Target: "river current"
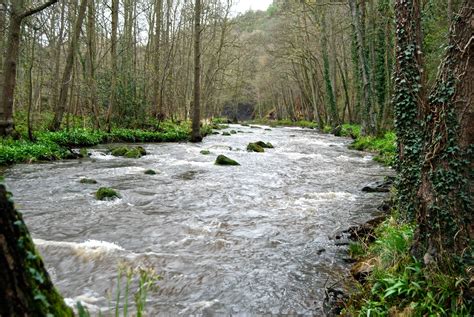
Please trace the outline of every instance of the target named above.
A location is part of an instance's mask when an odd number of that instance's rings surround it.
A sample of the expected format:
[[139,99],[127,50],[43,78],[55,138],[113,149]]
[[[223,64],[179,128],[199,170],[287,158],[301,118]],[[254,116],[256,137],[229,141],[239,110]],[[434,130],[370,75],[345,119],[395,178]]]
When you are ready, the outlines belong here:
[[[139,159],[129,159],[105,154],[106,145],[91,149],[92,156],[87,159],[15,166],[5,171],[6,181],[43,257],[55,284],[70,304],[81,300],[93,314],[112,314],[117,286],[118,267],[123,263],[133,267],[153,268],[162,278],[158,283],[159,289],[148,294],[147,309],[150,316],[225,316],[286,315],[321,316],[326,286],[336,284],[343,288],[347,274],[346,247],[336,244],[335,236],[344,229],[365,222],[378,214],[377,208],[385,194],[361,192],[361,188],[371,182],[383,180],[392,171],[372,161],[370,153],[348,150],[349,139],[322,134],[310,129],[230,126],[239,133],[230,136],[214,135],[205,138],[203,143],[142,144],[149,154]],[[123,198],[112,201],[97,201],[94,196],[96,189],[106,186],[118,190]],[[276,147],[261,153],[246,152],[247,143],[260,140],[271,143]],[[217,154],[223,154],[238,161],[242,166],[230,167],[213,165]],[[93,178],[99,183],[90,185],[78,183],[81,178]],[[144,175],[146,169],[155,169],[158,175]],[[211,150],[211,155],[201,155],[203,149]]]

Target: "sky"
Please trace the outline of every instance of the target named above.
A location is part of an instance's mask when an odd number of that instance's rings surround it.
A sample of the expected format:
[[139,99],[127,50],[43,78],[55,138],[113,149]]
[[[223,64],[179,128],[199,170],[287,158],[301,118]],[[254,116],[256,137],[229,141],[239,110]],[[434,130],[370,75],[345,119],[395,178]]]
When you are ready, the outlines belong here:
[[274,0],[237,0],[235,1],[239,3],[235,6],[235,11],[243,13],[250,9],[255,10],[266,10],[268,7],[273,1]]

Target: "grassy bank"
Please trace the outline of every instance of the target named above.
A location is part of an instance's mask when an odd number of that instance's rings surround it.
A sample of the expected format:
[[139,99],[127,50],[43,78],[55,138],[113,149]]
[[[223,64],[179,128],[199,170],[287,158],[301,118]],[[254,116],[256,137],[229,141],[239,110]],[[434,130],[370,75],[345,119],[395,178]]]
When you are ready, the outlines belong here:
[[[9,138],[0,138],[0,165],[7,165],[15,163],[24,163],[40,161],[47,161],[72,158],[71,148],[89,147],[104,143],[124,142],[128,143],[157,142],[174,142],[187,141],[190,136],[191,127],[189,122],[175,123],[167,121],[154,125],[147,129],[129,129],[115,128],[108,132],[101,130],[93,130],[89,128],[74,128],[57,132],[41,131],[34,133],[34,141],[30,141],[26,134],[26,130],[20,125],[18,130],[21,134],[21,138],[17,140]],[[205,136],[210,133],[210,127],[204,126],[202,132]]]
[[308,121],[304,120],[294,121],[287,119],[279,120],[257,119],[249,122],[248,123],[252,124],[256,124],[267,125],[271,127],[298,127],[315,129],[319,127],[318,126],[316,122]]
[[359,289],[351,297],[344,313],[349,316],[472,316],[474,302],[469,297],[469,280],[462,276],[445,275],[434,269],[427,269],[410,255],[410,248],[414,232],[414,226],[409,224],[400,224],[395,217],[391,217],[375,229],[375,242],[367,243],[367,236],[349,246],[351,255],[359,261],[353,268],[353,273],[364,271],[369,274],[362,279]]

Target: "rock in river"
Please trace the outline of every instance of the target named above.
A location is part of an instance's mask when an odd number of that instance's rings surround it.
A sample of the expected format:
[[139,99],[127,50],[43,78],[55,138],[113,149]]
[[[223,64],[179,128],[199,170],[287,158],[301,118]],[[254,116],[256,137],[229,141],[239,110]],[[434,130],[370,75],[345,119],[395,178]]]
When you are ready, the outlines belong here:
[[241,165],[236,161],[231,159],[223,155],[220,155],[216,158],[215,165],[225,165],[232,166]]

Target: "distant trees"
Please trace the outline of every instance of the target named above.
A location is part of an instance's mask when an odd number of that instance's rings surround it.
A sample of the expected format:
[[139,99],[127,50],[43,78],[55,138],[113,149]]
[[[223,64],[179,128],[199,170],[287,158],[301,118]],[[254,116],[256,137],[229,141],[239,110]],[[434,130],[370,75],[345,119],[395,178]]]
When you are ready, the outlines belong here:
[[200,108],[201,100],[201,0],[195,0],[194,27],[194,93],[193,106],[192,129],[191,142],[200,142],[202,138],[200,131],[201,107]]
[[3,77],[1,81],[2,87],[0,94],[0,136],[6,136],[11,135],[14,131],[13,113],[14,95],[16,84],[16,71],[20,52],[21,32],[21,27],[24,19],[37,13],[47,8],[59,0],[49,0],[35,7],[30,8],[26,8],[24,0],[16,0],[9,3],[5,0],[1,3],[2,9],[1,26],[5,27],[5,11],[10,12],[8,19],[9,26],[8,31],[7,43],[2,73]]

